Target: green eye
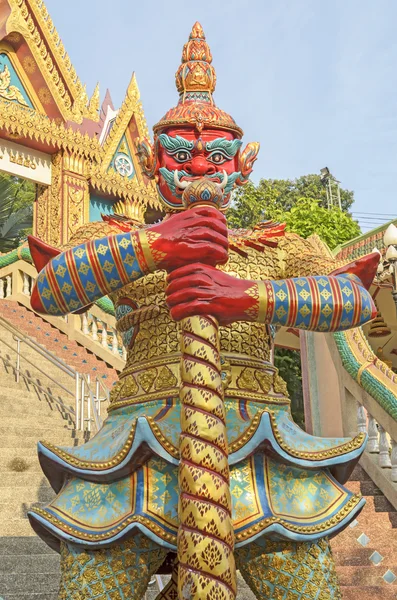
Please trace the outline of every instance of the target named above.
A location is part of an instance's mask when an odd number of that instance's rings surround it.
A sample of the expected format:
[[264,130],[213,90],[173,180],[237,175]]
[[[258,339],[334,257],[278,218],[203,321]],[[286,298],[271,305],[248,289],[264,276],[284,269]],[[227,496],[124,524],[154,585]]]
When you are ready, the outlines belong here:
[[227,160],[225,156],[220,152],[214,152],[208,157],[208,161],[209,160],[215,164],[221,164],[225,162]]
[[178,151],[172,155],[174,159],[178,162],[183,163],[191,159],[191,153],[186,150],[180,150]]

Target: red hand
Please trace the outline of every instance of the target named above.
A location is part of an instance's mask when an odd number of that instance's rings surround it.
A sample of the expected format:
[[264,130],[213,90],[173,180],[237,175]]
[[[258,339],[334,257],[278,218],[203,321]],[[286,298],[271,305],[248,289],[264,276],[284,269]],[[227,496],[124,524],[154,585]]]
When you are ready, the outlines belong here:
[[239,320],[246,321],[254,320],[246,313],[256,305],[256,299],[247,293],[247,289],[256,287],[255,281],[241,280],[210,266],[199,264],[193,264],[177,269],[168,275],[168,285],[166,290],[167,300],[172,318],[177,321],[189,316],[210,314],[216,318],[221,325],[227,325]]
[[160,233],[159,237],[150,243],[152,253],[157,267],[169,271],[179,267],[199,261],[210,265],[225,264],[228,259],[228,244],[226,219],[217,209],[209,206],[201,206],[173,215],[146,231]]

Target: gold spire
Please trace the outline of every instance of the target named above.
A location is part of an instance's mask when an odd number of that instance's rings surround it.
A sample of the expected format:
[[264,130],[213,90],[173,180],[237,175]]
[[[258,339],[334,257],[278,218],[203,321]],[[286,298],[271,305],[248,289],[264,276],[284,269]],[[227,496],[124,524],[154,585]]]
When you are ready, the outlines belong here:
[[100,93],[99,82],[98,82],[91,97],[89,101],[88,108],[88,112],[92,119],[97,119],[100,105]]
[[205,127],[231,131],[239,138],[243,135],[243,131],[229,114],[216,107],[212,97],[216,84],[216,74],[212,62],[212,57],[210,49],[207,43],[203,29],[200,23],[196,22],[193,26],[189,39],[183,48],[181,64],[176,73],[176,86],[180,96],[178,105],[167,112],[164,116],[153,128],[156,133],[173,126],[195,126],[199,133]]
[[179,67],[176,73],[176,86],[179,93],[184,94],[188,92],[206,92],[211,95],[215,89],[216,81],[215,68],[211,65],[212,57],[210,49],[207,43],[203,29],[200,23],[196,22],[193,26],[188,42],[184,45],[182,55],[182,63]]

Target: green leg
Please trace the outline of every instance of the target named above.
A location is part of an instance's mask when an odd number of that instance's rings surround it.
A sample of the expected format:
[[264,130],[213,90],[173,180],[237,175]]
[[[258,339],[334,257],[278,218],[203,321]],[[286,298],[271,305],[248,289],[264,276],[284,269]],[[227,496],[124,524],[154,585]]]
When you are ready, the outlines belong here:
[[341,596],[337,580],[335,566],[328,539],[323,539],[314,543],[269,542],[263,541],[251,544],[236,551],[237,566],[248,585],[258,600],[340,600]]
[[61,553],[61,578],[59,600],[141,600],[144,595],[152,575],[156,573],[167,555],[167,551],[148,539],[143,535],[137,535],[118,545],[104,550],[84,550],[74,545],[62,544]]

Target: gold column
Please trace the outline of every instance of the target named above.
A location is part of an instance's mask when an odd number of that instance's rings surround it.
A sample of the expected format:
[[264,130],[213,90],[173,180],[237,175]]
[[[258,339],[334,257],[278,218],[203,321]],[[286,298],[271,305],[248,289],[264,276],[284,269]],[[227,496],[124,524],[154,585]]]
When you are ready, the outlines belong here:
[[[236,596],[236,573],[234,555],[234,534],[231,517],[231,501],[229,481],[228,448],[225,418],[224,395],[221,372],[218,324],[211,316],[193,316],[182,321],[181,346],[181,424],[179,486],[180,490],[179,509],[178,554],[179,565],[178,584],[178,596],[180,600],[234,600]],[[205,180],[200,181],[214,188],[212,197],[223,197],[219,187]],[[188,188],[190,200],[197,189],[200,193],[200,182],[194,182]]]

